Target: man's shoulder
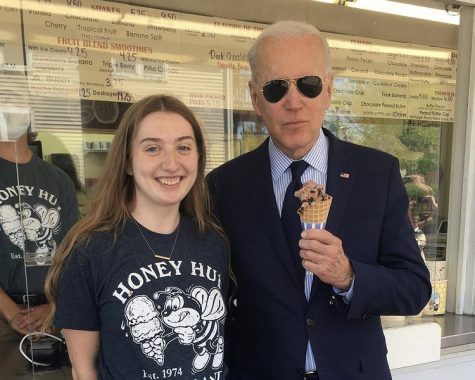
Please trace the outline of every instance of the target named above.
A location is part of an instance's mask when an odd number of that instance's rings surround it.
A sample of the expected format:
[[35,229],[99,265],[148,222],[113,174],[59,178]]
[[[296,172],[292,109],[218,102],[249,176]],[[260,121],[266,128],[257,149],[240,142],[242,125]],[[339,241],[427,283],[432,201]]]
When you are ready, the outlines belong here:
[[389,153],[383,151],[379,149],[362,145],[346,142],[350,148],[348,149],[352,149],[354,153],[370,159],[376,159],[387,160],[391,161],[397,159],[396,157]]
[[53,164],[43,160],[36,156],[29,162],[36,170],[44,172],[47,177],[44,177],[49,180],[54,179],[63,186],[68,183],[74,189],[74,185],[71,179],[67,173],[57,166]]
[[267,147],[267,142],[264,142],[262,145],[251,151],[247,152],[232,159],[227,161],[211,171],[209,175],[213,176],[217,173],[222,174],[230,172],[235,172],[247,167],[251,166],[255,166],[256,160],[260,161],[268,158]]
[[34,156],[30,162],[31,166],[36,166],[43,169],[44,170],[49,172],[52,174],[61,176],[64,175],[68,176],[67,175],[63,170],[56,166],[36,156]]
[[350,158],[372,163],[376,165],[379,163],[384,164],[384,163],[388,164],[398,159],[396,157],[388,153],[378,149],[342,140],[332,135],[330,138],[330,155],[332,154],[332,150],[338,150],[349,156]]

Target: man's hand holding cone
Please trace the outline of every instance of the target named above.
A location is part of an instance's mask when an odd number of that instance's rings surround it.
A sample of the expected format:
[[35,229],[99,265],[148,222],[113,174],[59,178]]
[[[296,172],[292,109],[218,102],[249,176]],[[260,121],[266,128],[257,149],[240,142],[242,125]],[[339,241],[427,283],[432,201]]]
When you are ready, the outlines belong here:
[[322,281],[344,291],[349,289],[351,285],[353,276],[353,271],[350,262],[344,252],[341,240],[329,232],[324,229],[332,201],[332,197],[324,192],[324,187],[312,181],[308,181],[302,185],[304,186],[294,194],[301,200],[302,204],[298,211],[304,231],[302,233],[299,245],[301,249],[300,254],[304,268],[308,271],[314,274]]

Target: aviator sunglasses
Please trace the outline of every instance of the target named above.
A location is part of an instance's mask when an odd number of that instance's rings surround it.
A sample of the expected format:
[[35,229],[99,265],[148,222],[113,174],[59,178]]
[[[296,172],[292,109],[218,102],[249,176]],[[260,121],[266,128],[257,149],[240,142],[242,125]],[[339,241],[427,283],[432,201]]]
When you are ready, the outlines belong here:
[[323,83],[321,77],[314,75],[291,79],[275,79],[265,82],[262,89],[260,90],[267,101],[271,103],[275,103],[281,100],[285,96],[289,89],[292,82],[294,82],[299,92],[305,97],[312,98],[319,96],[322,91]]

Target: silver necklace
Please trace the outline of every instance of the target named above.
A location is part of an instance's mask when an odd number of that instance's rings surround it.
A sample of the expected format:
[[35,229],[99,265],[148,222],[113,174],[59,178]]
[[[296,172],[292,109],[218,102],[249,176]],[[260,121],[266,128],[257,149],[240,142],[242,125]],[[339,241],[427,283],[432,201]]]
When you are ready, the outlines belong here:
[[148,241],[145,237],[140,227],[135,219],[136,218],[132,218],[140,234],[150,250],[156,258],[168,260],[170,260],[174,252],[174,251],[178,236],[180,227],[180,220],[179,220],[173,244],[170,254],[168,256],[160,255],[159,252],[155,252],[150,245]]

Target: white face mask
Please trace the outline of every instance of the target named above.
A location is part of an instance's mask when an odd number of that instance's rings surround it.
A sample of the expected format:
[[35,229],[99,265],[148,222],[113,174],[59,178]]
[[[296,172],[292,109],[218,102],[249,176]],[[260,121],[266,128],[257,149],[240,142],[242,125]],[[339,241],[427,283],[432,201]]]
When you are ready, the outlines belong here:
[[20,137],[27,131],[30,124],[30,111],[29,109],[12,106],[0,106],[0,141],[16,141]]

